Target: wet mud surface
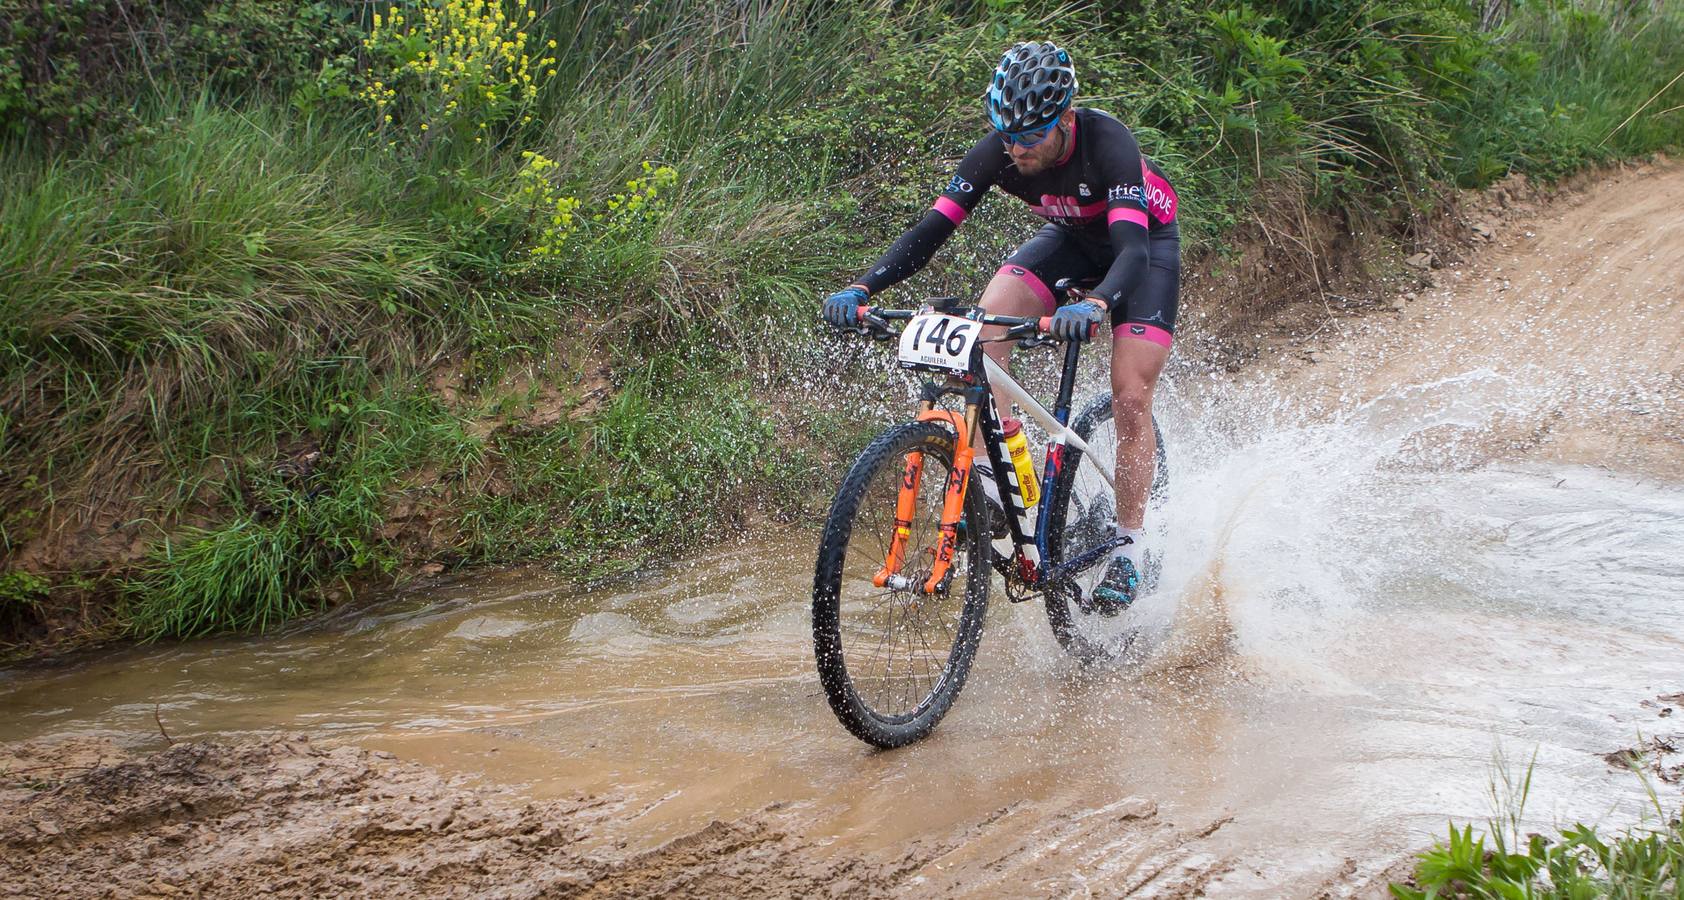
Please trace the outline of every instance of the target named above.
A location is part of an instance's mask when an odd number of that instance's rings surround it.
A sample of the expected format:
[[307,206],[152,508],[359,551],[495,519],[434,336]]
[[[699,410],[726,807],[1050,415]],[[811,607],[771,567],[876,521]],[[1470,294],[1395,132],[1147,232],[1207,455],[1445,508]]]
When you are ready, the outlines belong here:
[[1377,897],[1451,821],[1481,823],[1494,814],[1503,774],[1533,776],[1525,823],[1540,832],[1575,820],[1620,827],[1684,798],[1684,280],[1684,166],[1665,164],[1620,173],[1544,209],[1489,215],[1489,244],[1472,262],[1428,270],[1432,285],[1386,310],[1335,323],[1265,365],[1166,386],[1160,410],[1174,475],[1156,538],[1170,545],[1159,590],[1136,604],[1140,657],[1114,667],[1081,667],[1061,654],[1036,603],[1007,604],[996,588],[976,666],[954,710],[927,741],[888,754],[867,750],[834,722],[814,676],[807,612],[817,531],[798,528],[677,564],[636,584],[579,592],[538,571],[448,576],[278,636],[132,648],[72,665],[0,673],[0,896],[902,896]]
[[[257,740],[184,742],[158,752],[129,754],[109,742],[84,740],[12,745],[0,765],[0,845],[7,896],[323,896],[686,897],[885,896],[913,886],[922,891],[1036,888],[1063,893],[1102,873],[1110,889],[1127,895],[1152,884],[1165,897],[1194,892],[1229,864],[1178,849],[1226,824],[1226,818],[1189,830],[1164,822],[1152,801],[1131,797],[1044,824],[1018,842],[980,852],[967,840],[1018,813],[1011,805],[944,840],[917,840],[900,849],[863,854],[826,852],[803,834],[803,819],[774,805],[728,822],[717,821],[643,851],[633,852],[589,838],[638,813],[621,798],[526,799],[514,792],[473,786],[384,752],[319,743],[298,734]],[[1031,862],[1047,841],[1092,858],[1099,867],[1083,874]]]
[[133,756],[102,742],[13,746],[0,772],[12,785],[0,793],[0,871],[7,896],[306,896],[457,897],[840,896],[880,893],[895,882],[896,866],[879,861],[815,859],[805,842],[782,829],[773,812],[716,823],[647,851],[629,854],[591,845],[584,837],[628,813],[622,803],[600,798],[528,801],[510,792],[470,787],[435,770],[359,747],[322,745],[301,735],[260,740],[192,742]]

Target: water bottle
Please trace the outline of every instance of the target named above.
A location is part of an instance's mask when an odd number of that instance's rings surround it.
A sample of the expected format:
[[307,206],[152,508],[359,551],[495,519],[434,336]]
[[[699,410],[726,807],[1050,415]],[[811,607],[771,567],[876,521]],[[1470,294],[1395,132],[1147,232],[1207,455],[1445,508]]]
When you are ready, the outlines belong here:
[[1004,442],[1017,475],[1021,494],[1026,508],[1032,508],[1039,502],[1039,487],[1034,468],[1034,461],[1030,453],[1026,436],[1023,431],[1021,422],[1014,418],[1006,418],[1003,422],[1003,430]]

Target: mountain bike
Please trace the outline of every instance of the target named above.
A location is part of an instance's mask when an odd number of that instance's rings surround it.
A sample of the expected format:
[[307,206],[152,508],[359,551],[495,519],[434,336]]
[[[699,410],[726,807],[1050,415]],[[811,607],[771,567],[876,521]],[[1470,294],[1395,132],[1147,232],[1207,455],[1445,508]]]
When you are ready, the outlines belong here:
[[[1057,341],[1049,335],[1051,319],[1001,316],[959,306],[956,298],[934,298],[915,311],[860,306],[861,327],[843,330],[876,339],[896,339],[900,367],[937,376],[923,380],[915,420],[890,427],[868,444],[848,470],[831,504],[819,549],[813,589],[813,630],[818,674],[833,712],[852,735],[880,748],[900,747],[926,736],[947,712],[965,683],[983,631],[992,571],[999,572],[1012,603],[1042,599],[1050,628],[1063,650],[1086,662],[1121,656],[1133,631],[1094,605],[1091,594],[1120,539],[1114,530],[1114,437],[1110,394],[1097,397],[1068,425],[1082,343]],[[1051,412],[981,350],[992,341],[1017,341],[1020,348],[1063,347],[1062,371]],[[995,398],[1010,402],[1046,431],[1044,466],[1037,491],[1021,482],[1007,449]],[[979,433],[1002,505],[992,511],[976,474],[972,436]],[[1168,477],[1160,435],[1152,493],[1161,498]],[[1003,336],[980,337],[986,325],[1006,326]],[[1156,570],[1149,560],[1144,575],[1148,587]]]

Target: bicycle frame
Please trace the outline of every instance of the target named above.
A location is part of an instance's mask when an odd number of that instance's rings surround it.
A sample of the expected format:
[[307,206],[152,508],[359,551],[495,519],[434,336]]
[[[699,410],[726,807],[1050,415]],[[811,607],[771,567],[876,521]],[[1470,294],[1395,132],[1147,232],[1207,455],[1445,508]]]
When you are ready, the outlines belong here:
[[[985,353],[982,380],[989,392],[1019,406],[1021,410],[1048,433],[1040,499],[1033,511],[1024,507],[1014,468],[1004,454],[1003,426],[993,404],[984,404],[983,416],[985,441],[1002,503],[1010,498],[1007,519],[1011,541],[1021,555],[1019,575],[1028,586],[1041,587],[1048,576],[1048,526],[1054,497],[1061,479],[1075,475],[1064,471],[1064,447],[1073,445],[1082,452],[1081,459],[1093,460],[1095,456],[1086,442],[1069,427],[1076,370],[1081,347],[1074,342],[1066,344],[1058,390],[1050,412]],[[1107,485],[1115,490],[1114,475],[1096,461],[1094,465]],[[1032,538],[1025,526],[1033,514],[1035,525]]]
[[[956,431],[954,467],[944,498],[939,541],[932,571],[921,590],[930,595],[939,590],[950,569],[975,453],[970,438],[981,422],[983,441],[1002,501],[1010,500],[1006,524],[1019,561],[1018,579],[1031,588],[1043,588],[1049,579],[1047,535],[1053,497],[1064,473],[1064,446],[1073,445],[1089,460],[1094,456],[1085,441],[1068,427],[1080,344],[1066,343],[1058,391],[1051,412],[1028,393],[1009,373],[977,348],[980,359],[969,384],[962,388],[925,381],[920,399],[919,421],[944,421]],[[1033,512],[1024,506],[1016,471],[1005,456],[1003,426],[994,403],[984,402],[997,395],[1017,405],[1048,432],[1042,495]],[[876,586],[911,586],[907,581],[894,585],[904,559],[904,549],[923,471],[922,454],[909,454],[897,499],[894,531],[885,563],[872,580]],[[942,395],[960,393],[965,399],[964,414],[934,408]],[[1103,479],[1114,488],[1113,473],[1094,462]],[[1028,526],[1032,513],[1036,517],[1032,536]]]

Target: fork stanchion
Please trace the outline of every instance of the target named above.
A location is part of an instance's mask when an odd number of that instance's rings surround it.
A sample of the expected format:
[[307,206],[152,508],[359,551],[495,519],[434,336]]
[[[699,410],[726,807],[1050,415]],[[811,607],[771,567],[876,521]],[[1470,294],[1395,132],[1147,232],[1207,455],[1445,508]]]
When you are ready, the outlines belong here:
[[951,567],[957,543],[957,526],[963,514],[964,504],[974,457],[974,449],[969,438],[975,428],[978,415],[978,405],[968,401],[964,414],[949,410],[925,410],[916,417],[921,421],[940,421],[948,424],[956,430],[954,464],[944,497],[937,550],[930,575],[923,587],[924,594],[935,594],[946,578]]
[[897,498],[895,517],[886,560],[882,568],[873,576],[872,583],[879,588],[885,587],[891,577],[899,573],[904,563],[905,549],[911,534],[910,526],[916,511],[917,494],[920,484],[924,461],[921,451],[906,454],[904,471]]
[[[916,513],[917,495],[921,482],[924,460],[922,452],[907,453],[901,482],[897,494],[895,518],[884,566],[872,578],[873,585],[880,588],[887,586],[890,579],[900,573],[905,561],[905,549],[911,533],[910,526]],[[932,398],[920,401],[920,412],[927,412],[935,406]]]

